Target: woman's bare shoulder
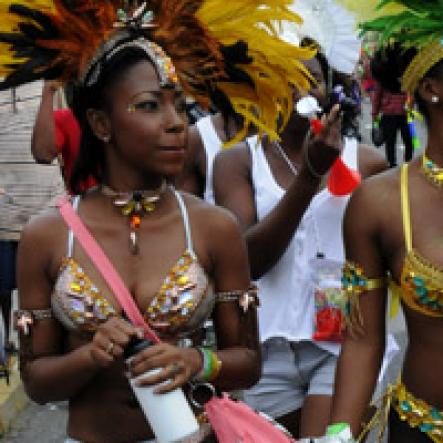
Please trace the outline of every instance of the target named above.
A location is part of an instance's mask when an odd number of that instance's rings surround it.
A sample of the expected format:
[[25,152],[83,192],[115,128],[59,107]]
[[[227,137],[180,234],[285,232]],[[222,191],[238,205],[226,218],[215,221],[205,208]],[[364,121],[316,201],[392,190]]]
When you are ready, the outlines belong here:
[[20,242],[26,244],[30,242],[34,245],[46,248],[52,245],[66,233],[66,225],[57,209],[51,208],[46,211],[32,217],[22,231]]
[[217,154],[216,159],[216,163],[223,163],[228,165],[235,164],[248,165],[250,162],[250,149],[247,141],[243,141],[230,148],[223,149]]
[[198,226],[198,230],[225,233],[233,229],[238,229],[238,224],[236,219],[231,212],[219,206],[207,202],[191,194],[186,193],[182,193],[187,208],[193,223]]
[[400,206],[400,170],[397,168],[388,170],[365,179],[352,195],[346,213],[358,215],[359,218],[366,218],[367,220],[380,221],[397,213]]

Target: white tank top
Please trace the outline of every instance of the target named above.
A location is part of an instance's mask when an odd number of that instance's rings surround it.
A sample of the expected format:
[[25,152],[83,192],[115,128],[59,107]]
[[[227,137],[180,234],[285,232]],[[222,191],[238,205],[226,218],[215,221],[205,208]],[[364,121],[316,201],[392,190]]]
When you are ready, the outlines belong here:
[[[260,338],[262,342],[273,337],[282,337],[292,341],[311,340],[314,326],[314,299],[311,293],[308,277],[308,264],[310,259],[316,257],[319,247],[327,258],[344,261],[344,253],[342,231],[342,220],[349,197],[335,197],[326,188],[314,196],[299,225],[287,249],[275,266],[258,280],[261,307],[259,311]],[[258,220],[262,220],[277,204],[286,192],[275,180],[261,145],[256,138],[250,137],[247,141],[250,148],[252,163],[252,178],[255,195],[255,201]],[[357,158],[358,145],[356,139],[346,139],[341,159],[352,169],[358,169]],[[327,343],[319,345],[333,352],[338,352],[338,345]],[[314,232],[318,231],[318,242]]]
[[196,126],[198,130],[205,150],[206,158],[206,180],[204,194],[204,200],[215,205],[213,190],[213,165],[214,159],[218,152],[221,150],[223,143],[219,137],[212,122],[211,116],[206,116],[197,121]]

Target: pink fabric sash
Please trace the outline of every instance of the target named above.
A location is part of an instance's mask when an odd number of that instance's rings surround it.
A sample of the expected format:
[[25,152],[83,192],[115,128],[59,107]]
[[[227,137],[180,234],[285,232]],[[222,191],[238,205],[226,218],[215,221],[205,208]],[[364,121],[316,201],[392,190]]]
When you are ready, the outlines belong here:
[[156,333],[151,329],[144,319],[134,300],[122,279],[110,261],[96,241],[87,229],[67,198],[64,198],[58,203],[59,211],[66,223],[72,231],[78,241],[93,263],[100,272],[127,316],[134,326],[143,328],[146,338],[156,343],[161,342]]

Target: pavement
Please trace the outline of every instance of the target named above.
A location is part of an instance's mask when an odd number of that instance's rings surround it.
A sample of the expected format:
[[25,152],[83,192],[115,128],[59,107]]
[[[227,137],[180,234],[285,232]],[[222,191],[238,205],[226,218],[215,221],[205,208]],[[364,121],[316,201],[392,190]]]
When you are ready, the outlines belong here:
[[66,437],[67,407],[67,403],[40,405],[30,402],[27,407],[15,420],[11,425],[8,433],[2,438],[0,438],[0,443],[62,443]]
[[28,399],[24,391],[19,375],[17,361],[15,357],[14,357],[10,366],[11,372],[9,382],[8,384],[5,379],[0,379],[0,436],[5,435],[18,415],[28,404]]
[[[60,443],[64,442],[67,417],[67,403],[48,404],[43,406],[35,404],[27,398],[20,383],[16,366],[12,377],[10,387],[6,386],[5,381],[0,378],[0,443]],[[400,370],[407,339],[406,337],[404,321],[401,313],[394,319],[389,319],[388,324],[389,329],[393,334],[399,345],[400,349],[388,368],[383,380],[379,385],[375,397],[382,391],[386,384],[395,380]],[[364,143],[370,144],[370,131],[371,127],[368,101],[363,105],[363,114],[361,124],[361,130]],[[417,129],[423,146],[426,139],[425,130],[423,124],[417,124]],[[404,149],[399,142],[397,146],[398,159],[402,158]],[[367,443],[375,442],[375,436],[369,436]]]

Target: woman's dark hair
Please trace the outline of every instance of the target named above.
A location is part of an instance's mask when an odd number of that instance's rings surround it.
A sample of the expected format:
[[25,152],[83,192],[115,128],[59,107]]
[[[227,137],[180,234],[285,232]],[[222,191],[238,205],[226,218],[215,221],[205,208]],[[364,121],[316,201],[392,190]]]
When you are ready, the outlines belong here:
[[[220,50],[225,61],[224,70],[227,78],[226,81],[234,83],[247,84],[254,89],[254,83],[250,76],[243,70],[238,67],[252,63],[252,60],[248,54],[248,45],[242,40],[230,45],[221,45]],[[217,88],[210,89],[210,98],[215,112],[221,112],[225,134],[228,140],[231,136],[229,133],[229,121],[234,121],[236,128],[242,128],[244,120],[243,116],[235,111],[229,99],[224,92]]]
[[73,103],[74,97],[76,93],[75,90],[78,86],[74,81],[70,81],[65,84],[64,89],[64,93],[67,105],[71,110],[73,107]]
[[[359,126],[357,118],[360,112],[360,103],[352,99],[353,87],[350,75],[341,74],[331,68],[326,57],[321,51],[316,41],[308,37],[304,37],[301,42],[301,47],[308,47],[313,46],[318,48],[315,57],[320,66],[328,94],[327,101],[324,111],[328,113],[334,104],[339,103],[342,107],[343,114],[341,131],[343,136],[351,137],[355,137],[360,140],[361,136],[359,130]],[[338,98],[334,92],[334,87],[341,84],[345,96],[346,104],[346,108],[343,101],[338,101]]]
[[316,53],[315,57],[319,63],[325,83],[327,87],[327,91],[329,91],[331,85],[329,83],[330,77],[329,75],[330,67],[326,57],[321,51],[317,42],[309,37],[304,37],[299,45],[302,47],[314,47],[318,49]]
[[[410,63],[417,53],[416,49],[412,47],[404,49],[399,43],[395,43],[376,51],[371,61],[371,71],[374,78],[383,88],[393,93],[401,93],[401,78]],[[443,60],[431,67],[424,77],[436,78],[442,74]],[[420,112],[428,119],[429,113],[426,104],[417,92],[414,98]]]
[[87,120],[86,114],[88,109],[110,109],[111,106],[109,93],[114,85],[120,81],[129,68],[143,61],[150,61],[149,57],[143,49],[135,47],[126,47],[115,54],[110,60],[103,64],[98,80],[92,87],[80,86],[74,89],[74,95],[72,103],[72,110],[79,123],[81,130],[81,139],[79,153],[74,164],[73,170],[69,182],[69,187],[72,192],[76,194],[84,192],[84,185],[91,177],[100,183],[104,177],[102,175],[105,168],[105,159],[103,142],[95,136]]
[[383,88],[393,93],[401,93],[401,78],[408,65],[416,54],[416,50],[413,48],[403,50],[400,44],[396,43],[377,50],[372,58],[370,66],[373,77]]

